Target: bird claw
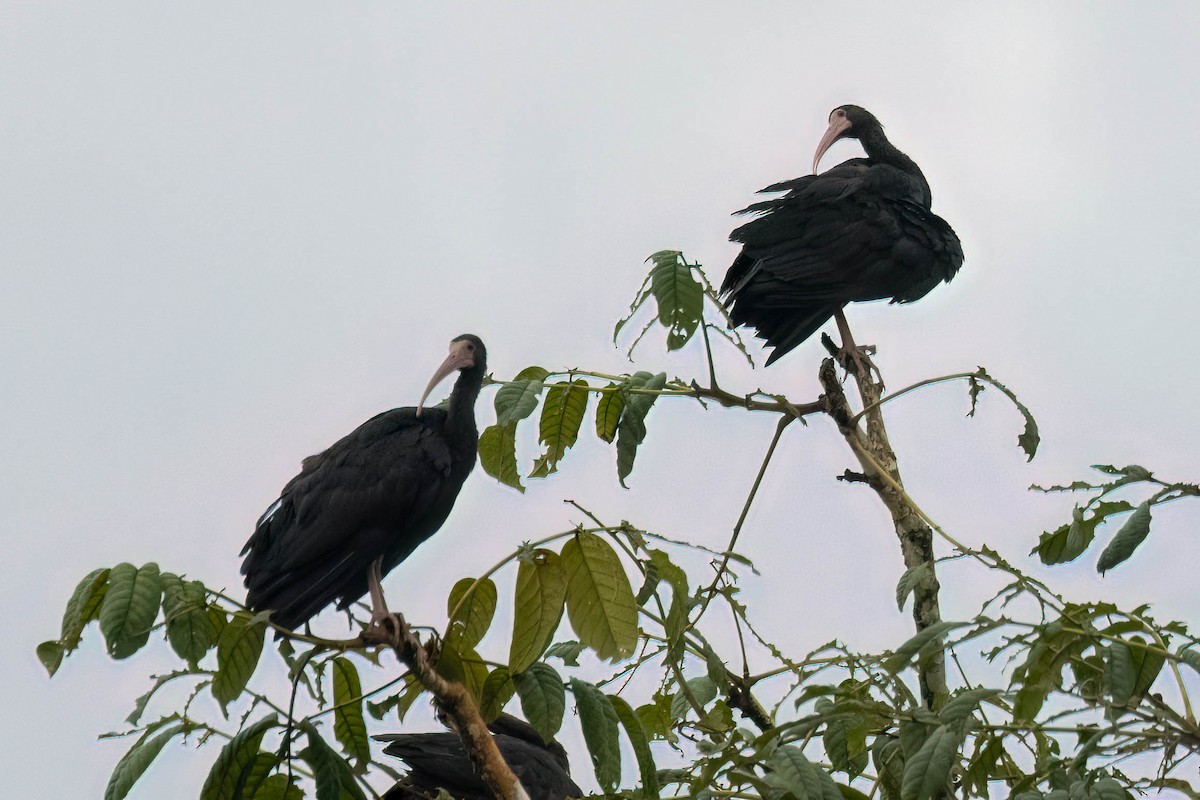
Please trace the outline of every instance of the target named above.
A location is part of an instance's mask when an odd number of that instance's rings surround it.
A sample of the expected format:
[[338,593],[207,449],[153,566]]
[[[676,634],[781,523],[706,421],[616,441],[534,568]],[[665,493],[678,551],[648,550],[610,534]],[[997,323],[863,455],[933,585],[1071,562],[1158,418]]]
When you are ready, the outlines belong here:
[[837,360],[844,370],[848,373],[875,381],[882,387],[884,382],[881,373],[869,356],[877,354],[877,347],[873,345],[863,345],[850,348],[840,348],[837,352]]
[[395,647],[401,640],[404,627],[404,622],[400,615],[386,611],[382,614],[373,614],[370,621],[361,634],[363,641],[370,643],[387,644]]

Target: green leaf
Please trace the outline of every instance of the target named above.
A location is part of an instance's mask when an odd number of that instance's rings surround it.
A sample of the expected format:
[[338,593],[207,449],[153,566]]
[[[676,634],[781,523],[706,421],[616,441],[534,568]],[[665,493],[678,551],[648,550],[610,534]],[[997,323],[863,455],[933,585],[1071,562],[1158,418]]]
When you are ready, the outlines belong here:
[[1194,648],[1190,645],[1183,645],[1178,649],[1176,654],[1181,661],[1189,666],[1200,674],[1200,649]]
[[163,588],[162,603],[168,640],[174,652],[194,666],[205,655],[215,642],[215,631],[209,616],[206,589],[200,581],[185,581],[170,572],[161,574]]
[[874,741],[871,751],[871,757],[880,780],[880,786],[884,800],[899,800],[901,791],[901,784],[905,762],[904,750],[898,738],[888,735],[878,735]]
[[483,685],[480,712],[486,722],[491,723],[500,715],[504,707],[514,695],[515,687],[509,669],[501,666],[494,669],[489,673]]
[[233,737],[220,752],[201,790],[200,800],[237,800],[241,794],[247,779],[254,766],[263,737],[270,728],[277,726],[278,722],[274,715],[270,715],[247,727]]
[[951,769],[957,760],[960,737],[950,726],[942,726],[933,731],[917,753],[907,759],[902,780],[901,795],[902,800],[928,800],[942,793],[946,789]]
[[35,652],[51,678],[56,673],[60,666],[66,652],[64,645],[60,642],[55,640],[51,640],[40,643],[37,647]]
[[609,695],[608,698],[622,725],[625,729],[638,763],[642,784],[641,797],[645,800],[656,800],[659,796],[659,786],[656,767],[649,744],[647,734],[639,716],[624,699],[616,695]]
[[567,576],[566,607],[571,624],[581,642],[595,651],[602,660],[616,661],[631,655],[637,643],[637,607],[628,578],[618,556],[609,544],[594,533],[577,533],[562,548],[562,563]]
[[279,764],[282,754],[266,752],[260,750],[250,768],[246,773],[244,781],[239,793],[241,798],[258,798],[270,775]]
[[1007,396],[1013,403],[1024,419],[1025,423],[1024,431],[1018,436],[1018,446],[1028,455],[1028,460],[1032,460],[1035,455],[1040,442],[1040,437],[1036,421],[1027,407],[1017,399],[1015,393],[988,374],[984,368],[980,367],[972,377],[985,380]]
[[1102,574],[1128,559],[1149,533],[1151,514],[1149,500],[1139,505],[1125,522],[1102,553],[1097,563],[1097,570]]
[[1109,517],[1133,509],[1131,505],[1124,501],[1109,502],[1105,501],[1097,504],[1090,515],[1085,516],[1085,510],[1077,507],[1073,511],[1071,522],[1053,531],[1041,534],[1038,544],[1030,554],[1037,554],[1044,564],[1051,565],[1070,562],[1082,554],[1094,539],[1096,528]]
[[1136,672],[1130,647],[1120,642],[1114,642],[1104,648],[1105,658],[1104,680],[1107,692],[1114,706],[1126,707],[1133,695],[1136,678]]
[[108,589],[108,581],[111,570],[107,568],[101,568],[89,573],[77,586],[67,604],[62,621],[60,640],[65,654],[74,650],[79,644],[83,629],[92,621],[98,618],[103,601]]
[[621,777],[621,764],[619,744],[618,716],[609,699],[600,689],[586,682],[572,677],[571,688],[576,700],[582,730],[591,758],[597,780],[604,792],[609,793],[614,792]]
[[525,717],[544,740],[551,741],[560,728],[565,710],[565,690],[561,677],[553,668],[543,662],[539,662],[530,666],[527,670],[511,675]]
[[679,350],[694,334],[703,315],[703,289],[679,251],[663,250],[652,255],[646,260],[654,263],[650,276],[651,290],[658,307],[658,320],[668,331],[667,350]]
[[929,562],[923,561],[906,569],[898,582],[896,590],[896,600],[899,611],[903,611],[906,600],[909,594],[914,592],[917,588],[926,586],[934,577],[932,568]]
[[836,784],[828,773],[809,762],[799,747],[792,745],[783,745],[774,752],[769,760],[772,770],[766,777],[770,784],[790,793],[798,800],[842,800],[842,796]]
[[617,468],[619,480],[622,486],[626,486],[625,480],[632,470],[638,447],[646,436],[645,418],[656,400],[658,395],[630,391],[635,388],[656,391],[663,389],[666,381],[665,372],[655,375],[645,372],[637,372],[625,382],[619,392],[624,394],[624,409],[617,427]]
[[949,700],[939,713],[941,720],[947,725],[951,725],[961,722],[972,714],[982,701],[997,697],[1000,693],[998,689],[979,688],[961,691]]
[[357,800],[366,800],[362,791],[352,774],[348,765],[333,748],[328,745],[313,725],[307,722],[302,725],[307,734],[308,744],[298,755],[312,768],[316,787],[316,800],[344,800],[348,797]]
[[149,739],[140,739],[120,760],[115,767],[105,790],[104,800],[123,800],[138,780],[169,741],[177,735],[185,731],[188,727],[183,724],[176,724],[165,729]]
[[213,680],[211,690],[214,697],[221,705],[223,710],[243,692],[256,668],[263,648],[266,626],[261,622],[255,622],[243,613],[237,613],[226,625],[222,631],[217,646],[218,671]]
[[390,710],[396,709],[399,721],[403,721],[408,711],[417,698],[425,691],[418,678],[410,673],[404,677],[402,688],[394,694],[379,702],[367,701],[366,708],[373,718],[381,721]]
[[[718,686],[706,675],[690,679],[686,682],[688,687],[697,703],[703,708],[716,699],[718,692]],[[687,713],[692,707],[685,692],[681,688],[672,696],[671,707],[671,716],[675,719],[683,719]]]
[[619,388],[619,384],[610,384],[605,388],[614,390],[603,392],[598,403],[596,413],[596,435],[605,442],[612,443],[616,436],[619,422],[625,403],[625,399]]
[[916,634],[903,644],[883,662],[884,668],[894,675],[902,669],[915,657],[919,654],[925,655],[941,647],[942,637],[949,631],[966,625],[969,623],[943,621],[932,625]]
[[518,569],[515,592],[514,624],[509,657],[509,668],[512,673],[522,672],[537,660],[550,642],[560,623],[566,599],[568,578],[559,555],[546,549],[538,549],[528,558],[521,560]]
[[471,695],[477,704],[481,701],[482,691],[488,675],[487,667],[478,653],[473,649],[465,647],[458,648],[450,647],[443,647],[437,663],[437,672],[445,678],[462,684]]
[[[1136,669],[1133,695],[1133,699],[1141,699],[1149,690],[1158,676],[1166,660],[1166,656],[1156,649],[1152,650],[1144,647],[1131,648],[1132,659]],[[1132,641],[1142,645],[1146,644],[1141,637],[1132,637]]]
[[99,612],[100,629],[104,636],[109,654],[113,659],[123,659],[132,655],[145,645],[158,613],[162,588],[158,564],[148,563],[139,569],[128,563],[122,563],[112,568],[108,578],[108,589],[103,598]]
[[447,604],[447,614],[452,616],[449,622],[443,644],[444,648],[473,648],[477,646],[489,629],[494,616],[497,604],[497,589],[495,584],[489,577],[478,581],[471,578],[463,578],[457,582],[450,592]]
[[672,698],[668,695],[656,693],[653,697],[651,702],[638,707],[636,713],[648,736],[653,740],[666,740],[672,737],[671,728],[673,721],[671,713]]
[[539,424],[539,442],[546,446],[546,450],[538,460],[530,477],[544,477],[557,471],[557,464],[565,455],[566,451],[576,443],[589,398],[588,384],[584,379],[568,382],[560,382],[550,387],[545,399]]
[[566,666],[579,667],[578,658],[585,648],[581,643],[572,640],[555,644],[546,649],[545,656],[548,658],[553,657],[560,658]]
[[867,725],[866,719],[861,715],[835,717],[827,722],[823,738],[823,743],[834,771],[844,771],[852,781],[865,770],[868,764],[868,755],[866,743]]
[[515,422],[507,425],[492,425],[485,429],[478,439],[478,452],[481,466],[487,474],[504,484],[524,493],[525,487],[521,484],[515,456]]
[[334,731],[335,737],[348,757],[355,760],[360,771],[364,770],[371,759],[369,738],[363,712],[362,686],[357,669],[349,659],[339,655],[331,661],[334,704]]
[[497,425],[513,425],[531,414],[537,406],[539,397],[543,389],[543,381],[549,373],[540,367],[530,367],[517,376],[514,381],[502,384],[496,392],[494,402],[497,418]]
[[295,782],[295,777],[290,783],[286,774],[275,774],[266,777],[252,796],[245,800],[303,800],[303,792]]

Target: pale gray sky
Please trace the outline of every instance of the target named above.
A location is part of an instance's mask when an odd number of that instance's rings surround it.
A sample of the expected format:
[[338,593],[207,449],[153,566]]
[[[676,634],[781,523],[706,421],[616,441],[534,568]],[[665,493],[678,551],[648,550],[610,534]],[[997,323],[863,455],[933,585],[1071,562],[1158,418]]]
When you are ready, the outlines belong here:
[[[479,332],[500,378],[531,365],[629,369],[607,338],[657,249],[681,248],[719,280],[734,254],[729,216],[765,184],[805,173],[830,108],[850,101],[870,108],[931,180],[935,209],[960,232],[967,262],[958,279],[913,307],[857,306],[849,314],[860,341],[878,343],[890,387],[982,364],[1021,394],[1042,424],[1042,454],[1029,466],[1014,446],[1020,419],[993,391],[970,421],[963,387],[945,387],[894,405],[888,418],[909,486],[925,508],[964,541],[991,544],[1022,564],[1039,531],[1065,520],[1066,505],[1027,494],[1028,483],[1073,480],[1095,461],[1139,462],[1177,479],[1197,479],[1195,346],[1200,163],[1192,142],[1200,125],[1200,13],[1194,3],[842,4],[570,4],[57,3],[0,1],[0,339],[5,567],[0,596],[5,632],[5,791],[20,797],[99,796],[126,743],[96,743],[96,734],[119,727],[149,675],[172,664],[161,646],[114,666],[95,633],[49,682],[32,649],[56,634],[63,603],[79,578],[96,566],[151,560],[240,593],[237,554],[256,519],[304,457],[384,408],[414,403],[453,334]],[[617,487],[611,452],[585,435],[558,476],[519,496],[477,471],[443,532],[385,581],[393,605],[435,623],[454,579],[479,572],[519,543],[575,524],[563,497],[668,534],[722,547],[771,433],[772,420],[681,403],[657,407],[628,492]],[[910,621],[891,600],[900,562],[883,513],[866,491],[833,480],[851,461],[831,425],[791,428],[743,536],[764,574],[744,584],[771,634],[796,652],[839,635],[854,647],[885,648],[905,639]],[[1156,602],[1161,617],[1195,613],[1195,511],[1184,504],[1162,511],[1144,553],[1102,583],[1088,562],[1056,573],[1077,597]],[[723,384],[814,399],[820,346],[811,342],[763,373],[722,355]],[[198,787],[215,754],[171,747],[135,796],[169,796],[178,784]],[[697,351],[665,356],[655,340],[641,350],[638,368],[700,375]],[[942,603],[948,618],[974,611],[973,599],[953,588]],[[839,143],[824,164],[857,154],[855,143]]]

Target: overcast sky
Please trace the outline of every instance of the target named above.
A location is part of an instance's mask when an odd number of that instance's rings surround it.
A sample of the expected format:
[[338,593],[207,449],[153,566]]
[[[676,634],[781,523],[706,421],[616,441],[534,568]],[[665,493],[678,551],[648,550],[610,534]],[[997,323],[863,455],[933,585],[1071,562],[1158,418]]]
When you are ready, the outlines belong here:
[[[1031,496],[1025,486],[1084,477],[1091,462],[1140,463],[1178,481],[1198,479],[1196,315],[1200,163],[1194,142],[1200,123],[1200,11],[1194,3],[657,4],[313,3],[0,3],[0,384],[4,539],[3,648],[5,791],[15,797],[99,797],[126,743],[96,743],[96,735],[119,727],[150,675],[173,664],[162,645],[119,665],[107,660],[95,629],[51,682],[33,656],[35,643],[56,636],[62,607],[78,579],[97,566],[153,560],[240,595],[237,555],[255,520],[305,457],[382,409],[414,403],[452,336],[468,330],[485,338],[497,378],[529,366],[631,369],[608,339],[656,249],[680,248],[718,282],[737,251],[726,236],[757,188],[805,173],[831,108],[850,101],[871,109],[931,181],[935,209],[960,233],[967,259],[959,278],[912,307],[858,306],[848,312],[859,342],[876,342],[889,387],[982,365],[1017,391],[1041,422],[1043,450],[1031,465],[1014,446],[1021,421],[994,391],[970,421],[963,386],[942,387],[893,405],[887,417],[908,486],[924,508],[963,541],[993,545],[1023,566],[1038,533],[1067,519],[1069,501]],[[385,581],[391,604],[436,624],[453,580],[480,572],[518,544],[580,522],[563,498],[674,536],[723,547],[774,425],[772,419],[680,403],[656,407],[627,492],[616,485],[612,452],[585,435],[558,475],[520,496],[476,471],[444,530]],[[742,539],[764,574],[743,584],[769,633],[795,653],[838,636],[857,648],[884,649],[906,639],[912,623],[891,598],[902,567],[886,515],[866,490],[833,481],[853,461],[830,423],[789,429]],[[1132,564],[1099,581],[1089,559],[1053,574],[1077,598],[1154,602],[1161,618],[1195,613],[1196,509],[1181,503],[1157,514],[1154,534]],[[721,353],[722,384],[815,399],[821,347],[813,341],[764,372]],[[169,796],[178,783],[197,789],[216,752],[170,748],[135,797]],[[699,352],[665,355],[657,333],[640,350],[637,368],[700,376]],[[947,618],[976,611],[959,586],[972,573],[956,565],[945,572]],[[826,155],[825,166],[860,153],[847,141]],[[494,419],[486,392],[480,422]]]

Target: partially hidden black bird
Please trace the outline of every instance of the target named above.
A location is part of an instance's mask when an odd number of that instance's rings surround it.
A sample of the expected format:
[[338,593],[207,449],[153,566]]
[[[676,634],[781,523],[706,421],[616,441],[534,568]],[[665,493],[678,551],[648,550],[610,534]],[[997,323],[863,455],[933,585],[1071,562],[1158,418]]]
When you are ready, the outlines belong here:
[[[478,336],[465,334],[451,341],[449,354],[430,381],[417,407],[396,408],[377,415],[323,452],[303,459],[301,471],[285,486],[277,500],[264,513],[242,551],[248,608],[256,611],[271,610],[271,621],[285,628],[297,628],[335,600],[342,609],[370,592],[373,626],[390,618],[379,581],[443,525],[476,461],[478,434],[473,410],[486,370],[486,349]],[[424,408],[425,401],[439,382],[456,370],[460,372],[446,407]]]
[[[458,733],[389,734],[373,737],[389,743],[383,752],[403,760],[409,767],[409,773],[384,795],[384,800],[414,800],[434,797],[441,788],[458,800],[492,800],[493,794],[476,775]],[[567,754],[558,742],[547,743],[525,722],[503,713],[490,727],[501,754],[532,800],[559,800],[582,797],[584,793],[570,776]]]
[[[931,212],[930,186],[917,164],[888,141],[876,116],[856,105],[843,105],[833,110],[812,162],[814,174],[768,186],[761,193],[787,192],[783,196],[753,204],[739,212],[759,215],[733,231],[729,237],[744,246],[725,276],[721,290],[734,325],[753,325],[773,350],[765,364],[769,365],[805,341],[833,316],[837,321],[845,352],[859,358],[842,311],[848,302],[888,299],[894,304],[919,300],[941,282],[951,280],[963,263],[960,239],[946,222]],[[821,157],[835,141],[844,138],[859,139],[867,157],[850,159],[820,174],[815,174]]]

